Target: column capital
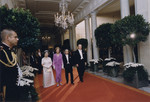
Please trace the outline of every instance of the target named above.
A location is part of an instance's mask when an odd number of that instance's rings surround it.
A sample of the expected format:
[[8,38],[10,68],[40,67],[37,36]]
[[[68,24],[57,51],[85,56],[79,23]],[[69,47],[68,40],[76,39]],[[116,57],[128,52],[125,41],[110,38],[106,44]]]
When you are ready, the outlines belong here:
[[84,20],[89,19],[90,16],[88,15],[86,16],[85,16]]
[[90,15],[92,16],[96,16],[97,12],[96,11],[92,11]]
[[73,25],[70,27],[74,28],[78,25]]

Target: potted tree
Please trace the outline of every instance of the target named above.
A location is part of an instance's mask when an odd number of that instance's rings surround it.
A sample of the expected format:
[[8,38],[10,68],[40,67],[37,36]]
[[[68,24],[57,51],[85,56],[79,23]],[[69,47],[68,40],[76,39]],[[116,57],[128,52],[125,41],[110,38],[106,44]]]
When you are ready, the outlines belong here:
[[17,32],[19,38],[19,42],[18,44],[20,49],[21,47],[24,51],[29,52],[33,51],[38,48],[39,48],[40,42],[40,40],[38,39],[41,33],[40,32],[40,26],[38,20],[33,16],[29,10],[24,10],[22,7],[21,9],[19,8],[8,9],[4,6],[0,7],[0,20],[1,18],[0,27],[0,31],[3,31],[1,30],[8,28],[6,29],[11,29]]
[[65,40],[64,40],[62,48],[64,49],[68,48],[66,49],[70,49],[70,41],[71,40],[67,39]]
[[77,41],[77,45],[80,44],[82,44],[83,50],[87,50],[86,49],[88,45],[88,40],[83,38],[82,38]]
[[[106,58],[103,62],[103,71],[107,73],[108,73],[108,69],[109,69],[109,73],[110,72],[115,70],[112,69],[116,68],[115,64],[112,64],[115,66],[109,66],[109,68],[108,67],[107,65],[106,67],[106,64],[112,61],[116,61],[116,59],[115,58],[111,58],[111,51],[112,47],[117,45],[118,44],[114,44],[112,40],[112,34],[111,29],[113,24],[109,23],[105,23],[101,25],[95,30],[96,45],[97,43],[97,45],[100,49],[103,48],[108,50],[108,58]],[[118,73],[118,72],[119,71],[115,72]],[[115,74],[114,76],[116,76]],[[113,68],[110,68],[111,67]]]
[[146,70],[144,69],[144,65],[143,64],[135,63],[128,63],[124,65],[125,69],[124,73],[123,71],[124,82],[125,84],[138,88],[142,87],[147,86],[149,85],[148,78],[148,74]]
[[95,33],[96,43],[99,48],[104,48],[108,49],[108,58],[112,57],[111,56],[111,48],[113,45],[111,38],[112,40],[111,26],[114,25],[110,23],[106,23],[101,25],[95,30]]
[[[134,50],[135,46],[141,42],[145,42],[146,41],[149,34],[150,28],[149,23],[145,21],[145,20],[142,15],[137,15],[135,16],[128,16],[120,20],[116,21],[114,25],[112,27],[113,36],[113,42],[122,44],[123,46],[125,45],[129,45],[131,47],[133,60],[133,66],[135,63],[135,65],[137,64],[138,65],[134,67],[133,69],[132,66],[127,69],[129,70],[124,70],[124,74],[123,75],[125,82],[127,82],[131,84],[131,81],[127,80],[126,76],[130,76],[130,78],[132,79],[133,77],[133,81],[134,83],[132,83],[137,85],[133,85],[131,86],[136,86],[140,87],[145,85],[139,85],[139,83],[135,83],[135,82],[137,78],[139,82],[140,81],[144,80],[138,77],[141,76],[145,76],[143,75],[147,72],[141,74],[139,70],[138,72],[139,67],[138,64],[139,65],[136,61],[135,53]],[[144,67],[144,66],[141,67],[140,68],[144,70],[145,72]],[[128,64],[130,65],[130,63],[129,63],[125,64],[125,68]],[[130,70],[132,70],[134,69],[133,74],[132,71]],[[114,39],[115,38],[117,37],[119,39]],[[147,78],[145,79],[148,79],[148,75]],[[132,73],[131,77],[130,75]],[[145,86],[147,85],[146,83]],[[138,69],[135,69],[136,68]],[[135,73],[136,72],[138,73]],[[140,79],[142,80],[139,80]]]

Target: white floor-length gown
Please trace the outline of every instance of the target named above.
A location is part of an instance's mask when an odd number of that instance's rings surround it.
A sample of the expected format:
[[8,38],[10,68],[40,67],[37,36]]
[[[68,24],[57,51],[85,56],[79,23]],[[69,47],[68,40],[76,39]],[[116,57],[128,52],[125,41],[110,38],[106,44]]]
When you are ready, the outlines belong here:
[[55,81],[52,68],[51,65],[52,67],[52,61],[50,57],[45,57],[42,59],[43,71],[43,87],[45,88],[49,87],[53,85],[55,85],[56,82]]

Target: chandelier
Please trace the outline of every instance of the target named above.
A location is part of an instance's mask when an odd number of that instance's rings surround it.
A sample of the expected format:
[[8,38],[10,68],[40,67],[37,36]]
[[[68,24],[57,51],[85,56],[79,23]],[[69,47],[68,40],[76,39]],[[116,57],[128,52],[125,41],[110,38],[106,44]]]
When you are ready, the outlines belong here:
[[59,4],[59,8],[60,14],[58,14],[58,13],[54,15],[55,21],[55,25],[63,28],[64,29],[68,28],[68,27],[73,25],[74,23],[74,18],[73,14],[68,11],[67,15],[66,13],[68,9],[68,3],[64,0],[62,0]]

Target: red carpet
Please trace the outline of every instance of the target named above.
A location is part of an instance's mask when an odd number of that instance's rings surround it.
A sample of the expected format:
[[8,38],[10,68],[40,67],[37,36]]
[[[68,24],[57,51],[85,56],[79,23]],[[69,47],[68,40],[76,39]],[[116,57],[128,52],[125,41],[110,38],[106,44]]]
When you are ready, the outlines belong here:
[[43,88],[42,85],[42,75],[38,75],[35,79],[35,86],[39,95],[40,99],[39,102],[150,102],[150,94],[128,86],[118,83],[112,81],[99,77],[95,76],[91,74],[85,73],[84,78],[84,83],[79,83],[78,84],[79,80],[76,68],[75,70],[74,68],[74,85],[69,84],[65,84],[65,78],[64,71],[63,69],[62,77],[62,81],[63,85],[59,87],[56,87],[56,85],[48,88]]

